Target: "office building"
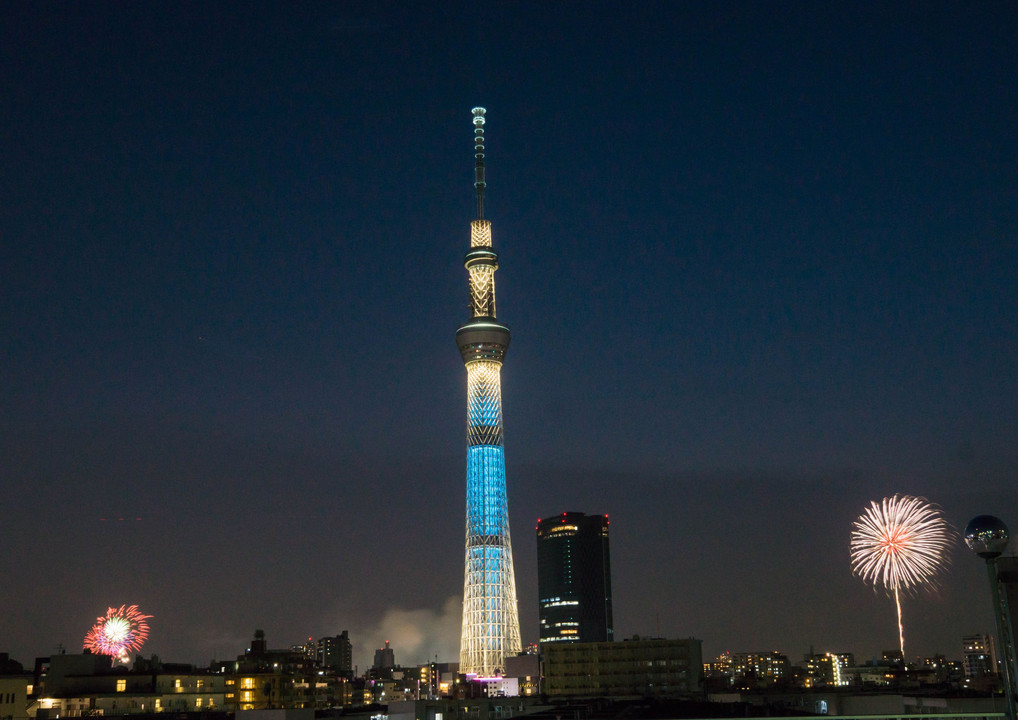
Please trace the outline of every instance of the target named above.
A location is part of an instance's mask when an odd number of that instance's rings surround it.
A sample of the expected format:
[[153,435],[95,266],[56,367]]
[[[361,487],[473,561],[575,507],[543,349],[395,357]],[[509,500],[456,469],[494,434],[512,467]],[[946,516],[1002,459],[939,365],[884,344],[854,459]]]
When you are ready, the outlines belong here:
[[383,648],[375,649],[372,669],[391,669],[396,667],[394,655],[394,651],[390,646],[390,642],[386,640]]
[[349,638],[348,631],[344,630],[340,635],[328,637],[324,637],[318,640],[316,650],[316,660],[319,667],[327,669],[339,675],[352,677],[353,668],[352,661],[352,644]]
[[971,679],[997,674],[997,663],[994,639],[992,635],[974,634],[962,637],[963,647],[963,661],[964,677]]
[[702,693],[702,641],[694,638],[676,640],[636,638],[619,642],[582,643],[550,643],[543,646],[544,662],[544,691],[551,696],[681,696]]
[[567,512],[538,521],[537,532],[539,619],[539,634],[541,645],[554,642],[608,642],[613,640],[612,595],[609,544],[609,523],[607,515],[589,515],[579,512]]

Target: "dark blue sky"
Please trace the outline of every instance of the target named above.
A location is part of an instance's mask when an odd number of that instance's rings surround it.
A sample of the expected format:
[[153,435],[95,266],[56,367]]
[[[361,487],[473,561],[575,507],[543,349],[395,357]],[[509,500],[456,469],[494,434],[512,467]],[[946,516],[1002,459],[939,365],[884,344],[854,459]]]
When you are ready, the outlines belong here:
[[[849,574],[850,523],[870,501],[901,491],[929,497],[959,529],[976,513],[997,513],[1018,532],[1018,164],[1018,13],[1012,3],[640,3],[505,3],[424,5],[356,3],[9,4],[0,11],[0,349],[1,649],[25,663],[61,644],[73,649],[106,606],[136,603],[154,616],[147,652],[199,663],[240,653],[256,627],[277,647],[349,628],[362,667],[376,643],[390,636],[399,662],[454,658],[458,643],[464,525],[465,375],[452,336],[467,314],[463,259],[473,215],[471,107],[488,107],[488,209],[500,258],[499,315],[514,331],[503,379],[508,481],[524,641],[536,640],[535,519],[568,509],[611,514],[617,633],[702,637],[707,655],[727,650],[853,651],[867,657],[897,644],[893,603]],[[992,629],[981,564],[961,549],[938,590],[905,602],[906,651],[960,656],[960,636]]]

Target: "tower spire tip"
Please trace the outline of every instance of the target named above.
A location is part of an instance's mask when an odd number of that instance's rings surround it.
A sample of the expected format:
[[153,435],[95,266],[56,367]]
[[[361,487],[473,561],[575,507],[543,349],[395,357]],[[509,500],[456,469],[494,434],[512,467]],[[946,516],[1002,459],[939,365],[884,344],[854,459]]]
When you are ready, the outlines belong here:
[[475,172],[475,188],[477,195],[478,219],[484,219],[484,207],[483,198],[485,185],[484,150],[484,129],[486,109],[478,106],[472,109],[474,132]]

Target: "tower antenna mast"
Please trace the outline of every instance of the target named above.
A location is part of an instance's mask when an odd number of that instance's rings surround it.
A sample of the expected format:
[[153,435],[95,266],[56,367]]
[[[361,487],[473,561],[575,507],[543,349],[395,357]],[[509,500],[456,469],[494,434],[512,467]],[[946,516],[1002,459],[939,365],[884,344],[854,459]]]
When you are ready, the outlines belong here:
[[484,141],[485,108],[481,107],[472,108],[474,131],[475,171],[475,186],[477,198],[477,219],[484,219],[484,192],[486,184],[485,179],[484,152],[485,148]]

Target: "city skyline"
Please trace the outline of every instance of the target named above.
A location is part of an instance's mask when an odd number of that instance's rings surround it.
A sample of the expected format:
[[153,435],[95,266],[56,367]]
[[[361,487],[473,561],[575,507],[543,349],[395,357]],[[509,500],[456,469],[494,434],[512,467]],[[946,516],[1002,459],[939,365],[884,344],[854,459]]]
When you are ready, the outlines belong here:
[[[464,317],[461,254],[472,173],[464,163],[464,110],[481,104],[493,112],[489,198],[497,213],[502,318],[514,331],[512,361],[501,371],[521,633],[524,644],[537,639],[535,520],[567,509],[611,515],[614,634],[703,638],[705,658],[727,649],[876,653],[899,642],[888,599],[851,576],[850,525],[869,501],[899,493],[928,498],[955,529],[988,512],[1018,531],[1018,368],[1018,174],[1017,8],[1007,3],[844,5],[465,3],[433,8],[353,1],[332,5],[5,6],[0,29],[5,105],[0,117],[0,321],[3,327],[0,409],[0,522],[7,540],[0,561],[0,650],[22,661],[77,644],[105,608],[136,604],[152,617],[145,653],[196,663],[236,654],[257,627],[282,644],[363,627],[353,639],[359,666],[387,638],[406,661],[455,656],[461,631],[463,512],[463,369],[451,348],[450,325]],[[910,655],[956,654],[962,636],[993,631],[983,564],[958,543],[934,593],[902,599]]]

